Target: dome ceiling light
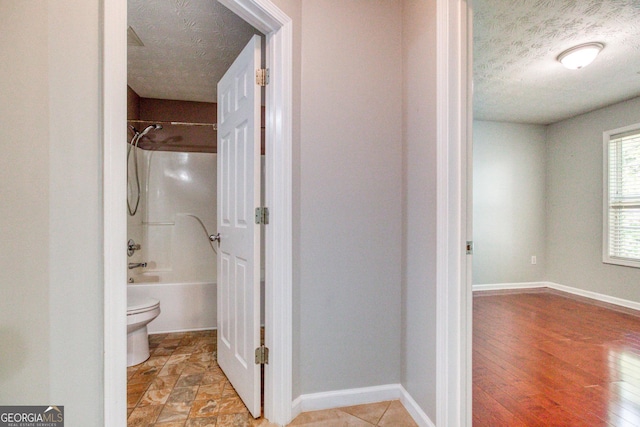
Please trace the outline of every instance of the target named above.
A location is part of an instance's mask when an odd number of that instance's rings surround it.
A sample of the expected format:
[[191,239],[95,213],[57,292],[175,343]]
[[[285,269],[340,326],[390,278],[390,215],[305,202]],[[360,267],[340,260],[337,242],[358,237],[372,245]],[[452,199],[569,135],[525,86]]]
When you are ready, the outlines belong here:
[[604,48],[604,44],[597,42],[588,43],[579,45],[566,50],[557,57],[557,60],[569,69],[580,69],[588,65],[593,62],[599,53]]

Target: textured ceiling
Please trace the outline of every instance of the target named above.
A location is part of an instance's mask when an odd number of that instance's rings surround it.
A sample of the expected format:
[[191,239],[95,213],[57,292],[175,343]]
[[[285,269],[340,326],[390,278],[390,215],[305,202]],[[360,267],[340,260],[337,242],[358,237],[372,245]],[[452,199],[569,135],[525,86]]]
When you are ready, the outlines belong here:
[[128,85],[141,97],[150,98],[212,102],[216,101],[216,87],[217,83],[253,34],[262,34],[215,0],[128,0],[128,24],[137,34],[144,46],[128,45]]
[[[640,0],[474,0],[474,46],[473,50],[474,72],[474,117],[478,119],[527,123],[548,124],[640,95]],[[573,46],[592,41],[602,42],[606,46],[591,66],[578,70],[567,70],[555,59],[561,52]]]

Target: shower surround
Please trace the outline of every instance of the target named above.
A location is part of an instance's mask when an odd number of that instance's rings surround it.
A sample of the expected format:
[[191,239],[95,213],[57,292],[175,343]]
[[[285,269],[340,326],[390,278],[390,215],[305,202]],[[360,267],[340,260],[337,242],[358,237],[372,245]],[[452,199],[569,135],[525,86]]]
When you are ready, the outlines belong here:
[[[128,218],[128,237],[141,244],[141,248],[127,261],[132,263],[147,262],[147,267],[128,270],[129,295],[148,296],[160,299],[163,313],[149,325],[149,333],[210,329],[216,326],[216,247],[208,239],[209,234],[216,234],[216,154],[208,153],[152,151],[133,148],[138,151],[139,172],[142,190],[140,207],[136,215]],[[162,140],[160,132],[156,138]]]

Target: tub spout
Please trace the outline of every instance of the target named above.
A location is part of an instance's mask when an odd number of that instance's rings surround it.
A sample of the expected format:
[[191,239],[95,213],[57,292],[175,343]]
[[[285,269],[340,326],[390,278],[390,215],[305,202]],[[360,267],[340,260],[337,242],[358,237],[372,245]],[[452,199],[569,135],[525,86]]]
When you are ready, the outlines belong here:
[[128,265],[128,269],[143,268],[147,267],[147,263],[145,262],[141,262],[143,263],[129,263]]

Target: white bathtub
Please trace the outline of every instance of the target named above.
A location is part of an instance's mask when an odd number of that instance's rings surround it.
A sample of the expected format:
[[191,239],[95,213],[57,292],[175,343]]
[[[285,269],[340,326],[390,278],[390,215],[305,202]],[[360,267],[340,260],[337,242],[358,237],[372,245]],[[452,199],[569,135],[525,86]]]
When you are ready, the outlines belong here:
[[[216,329],[217,315],[217,287],[215,282],[171,283],[138,282],[128,284],[128,295],[154,298],[160,300],[161,314],[148,325],[148,333],[158,333],[177,332],[201,330]],[[264,307],[264,281],[261,281],[261,306]],[[264,325],[264,308],[261,313],[261,325]]]
[[216,325],[217,302],[216,297],[216,283],[212,282],[178,283],[150,283],[141,282],[128,284],[128,295],[151,297],[160,300],[161,314],[147,326],[149,333],[160,333],[215,329]]

